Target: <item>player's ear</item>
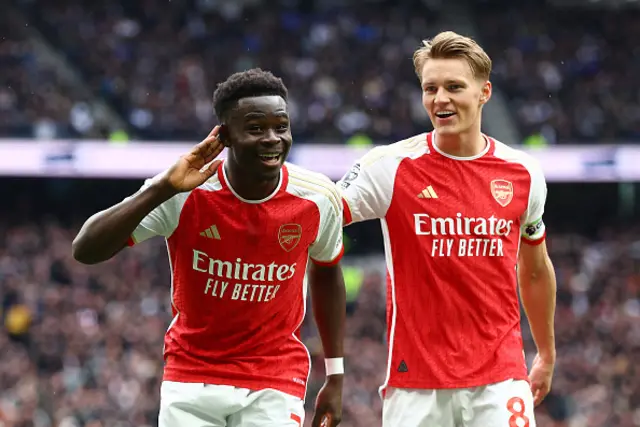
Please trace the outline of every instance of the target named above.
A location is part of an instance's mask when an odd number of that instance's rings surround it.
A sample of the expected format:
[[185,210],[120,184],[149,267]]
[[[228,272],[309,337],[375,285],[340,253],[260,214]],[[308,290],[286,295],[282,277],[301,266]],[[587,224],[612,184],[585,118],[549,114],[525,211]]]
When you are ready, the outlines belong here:
[[230,147],[230,143],[227,124],[222,123],[219,132],[219,137],[221,143],[226,147]]
[[485,81],[482,86],[482,90],[480,100],[481,105],[483,105],[487,103],[491,97],[492,93],[492,85],[490,81]]

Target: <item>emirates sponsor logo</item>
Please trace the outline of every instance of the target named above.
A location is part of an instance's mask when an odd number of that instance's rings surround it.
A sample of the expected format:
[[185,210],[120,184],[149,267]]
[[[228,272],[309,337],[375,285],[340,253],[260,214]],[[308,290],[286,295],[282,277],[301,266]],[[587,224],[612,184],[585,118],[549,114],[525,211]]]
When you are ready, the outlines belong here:
[[279,289],[295,276],[297,264],[279,264],[272,262],[268,264],[255,263],[249,263],[239,258],[233,261],[211,258],[207,253],[193,249],[192,269],[199,273],[207,274],[203,293],[212,297],[241,301],[266,303],[273,300],[278,293]]
[[431,257],[448,257],[452,256],[467,257],[504,257],[504,248],[503,239],[509,236],[515,221],[493,216],[488,218],[480,217],[466,217],[459,213],[454,217],[433,217],[425,213],[414,214],[414,224],[416,236],[431,236]]
[[414,214],[414,219],[415,231],[417,235],[450,236],[468,236],[472,235],[481,236],[507,236],[511,232],[513,224],[513,220],[509,220],[492,216],[488,218],[480,217],[465,217],[461,213],[457,213],[455,217],[431,217],[429,214],[423,213]]

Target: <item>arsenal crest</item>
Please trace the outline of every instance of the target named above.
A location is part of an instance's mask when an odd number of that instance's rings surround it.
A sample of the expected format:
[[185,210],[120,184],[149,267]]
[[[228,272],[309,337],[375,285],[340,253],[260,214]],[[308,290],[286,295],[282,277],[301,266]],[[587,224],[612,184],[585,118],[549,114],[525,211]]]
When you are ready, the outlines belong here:
[[494,198],[502,207],[506,207],[513,199],[513,184],[507,180],[498,179],[491,181],[491,193]]
[[278,241],[281,246],[285,251],[289,252],[295,248],[298,244],[301,238],[302,230],[301,225],[297,224],[285,224],[280,227],[278,234]]

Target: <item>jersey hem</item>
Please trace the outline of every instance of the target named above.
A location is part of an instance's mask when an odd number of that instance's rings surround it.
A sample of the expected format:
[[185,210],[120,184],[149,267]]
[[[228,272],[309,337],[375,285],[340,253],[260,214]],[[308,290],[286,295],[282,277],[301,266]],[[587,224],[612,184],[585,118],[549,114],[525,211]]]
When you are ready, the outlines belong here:
[[133,236],[130,236],[127,241],[127,246],[132,247],[136,244],[135,240],[134,240]]
[[333,266],[339,263],[342,258],[344,254],[344,246],[342,246],[339,253],[333,260],[329,261],[319,261],[312,258],[310,258],[313,263],[319,266],[328,267]]
[[163,381],[169,381],[187,383],[199,383],[215,385],[224,385],[247,389],[255,391],[270,389],[276,390],[300,399],[304,400],[305,394],[304,390],[299,390],[299,387],[274,384],[265,385],[263,381],[247,380],[235,380],[225,379],[212,375],[187,375],[175,372],[165,372],[163,376]]
[[397,388],[430,390],[431,389],[458,389],[488,386],[512,379],[518,381],[523,380],[529,382],[528,374],[519,373],[521,374],[509,374],[502,376],[489,379],[480,379],[464,382],[432,382],[420,380],[411,381],[403,380],[396,380],[390,379],[384,390],[390,387]]

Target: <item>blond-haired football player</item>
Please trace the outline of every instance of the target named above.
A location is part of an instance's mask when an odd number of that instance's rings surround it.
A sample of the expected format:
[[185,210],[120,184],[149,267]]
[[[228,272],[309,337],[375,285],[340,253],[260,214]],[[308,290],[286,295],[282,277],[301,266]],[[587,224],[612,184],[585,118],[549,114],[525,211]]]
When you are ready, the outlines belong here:
[[[471,427],[507,426],[535,427],[534,408],[549,392],[556,355],[554,342],[555,276],[546,248],[543,215],[547,188],[540,165],[530,156],[481,133],[482,109],[491,97],[491,59],[474,40],[452,32],[442,32],[415,51],[414,64],[423,92],[423,104],[435,130],[372,150],[358,161],[339,183],[345,206],[345,224],[372,219],[381,219],[388,272],[388,334],[389,350],[386,380],[381,390],[384,399],[383,422],[384,427],[460,426]],[[518,286],[538,352],[530,372],[526,368],[520,324]]]

